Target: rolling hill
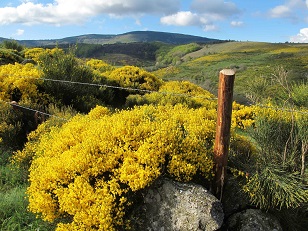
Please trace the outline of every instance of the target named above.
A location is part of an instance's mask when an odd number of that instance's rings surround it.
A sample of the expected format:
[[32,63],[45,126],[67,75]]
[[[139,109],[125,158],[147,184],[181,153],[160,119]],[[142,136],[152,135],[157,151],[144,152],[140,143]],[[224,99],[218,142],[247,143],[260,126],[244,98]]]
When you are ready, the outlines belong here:
[[[124,43],[147,42],[160,42],[169,44],[173,44],[177,45],[190,43],[194,42],[201,43],[211,43],[220,42],[220,40],[209,38],[176,33],[172,33],[151,31],[135,31],[122,34],[114,35],[90,34],[70,37],[59,39],[37,40],[17,40],[19,43],[28,47],[33,47],[50,46],[57,45],[82,43],[89,44],[109,44]],[[0,42],[6,39],[4,38],[0,38]]]

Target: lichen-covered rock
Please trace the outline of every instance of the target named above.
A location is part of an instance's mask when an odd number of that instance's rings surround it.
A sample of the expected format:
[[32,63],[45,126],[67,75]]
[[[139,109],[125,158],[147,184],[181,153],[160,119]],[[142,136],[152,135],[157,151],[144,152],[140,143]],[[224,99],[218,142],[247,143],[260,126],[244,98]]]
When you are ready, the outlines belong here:
[[223,209],[224,207],[224,213],[225,217],[228,217],[240,211],[242,211],[250,207],[251,205],[247,196],[242,190],[242,186],[241,188],[238,181],[234,176],[229,175],[227,179],[228,179],[224,186],[224,191],[222,199]]
[[227,222],[229,231],[282,231],[282,228],[278,220],[273,216],[269,214],[265,213],[260,210],[256,209],[248,209],[246,210],[235,214],[230,217]]
[[216,230],[220,228],[223,222],[224,217],[222,205],[217,198],[204,188],[199,185],[188,183],[181,183],[173,181],[169,179],[161,179],[152,185],[144,196],[144,200],[142,205],[134,211],[131,219],[133,230],[160,231],[207,231]]

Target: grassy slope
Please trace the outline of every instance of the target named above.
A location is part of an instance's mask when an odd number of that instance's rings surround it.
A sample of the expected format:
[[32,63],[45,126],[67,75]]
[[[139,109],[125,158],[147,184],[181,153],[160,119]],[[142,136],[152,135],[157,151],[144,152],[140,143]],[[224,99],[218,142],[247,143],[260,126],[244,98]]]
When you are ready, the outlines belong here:
[[177,73],[172,72],[163,76],[164,79],[189,80],[215,93],[217,88],[218,76],[219,71],[225,68],[232,68],[236,70],[235,97],[238,101],[246,102],[244,95],[247,89],[247,85],[252,84],[262,78],[270,78],[278,66],[282,66],[289,71],[289,77],[291,82],[307,81],[308,53],[308,44],[277,44],[269,43],[247,42],[228,42],[226,43],[207,45],[198,51],[187,54],[181,58],[183,63],[177,66]]

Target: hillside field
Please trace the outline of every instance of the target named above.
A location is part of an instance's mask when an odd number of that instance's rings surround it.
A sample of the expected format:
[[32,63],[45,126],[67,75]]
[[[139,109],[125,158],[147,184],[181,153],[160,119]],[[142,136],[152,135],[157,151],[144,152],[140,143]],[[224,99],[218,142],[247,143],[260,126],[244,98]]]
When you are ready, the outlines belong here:
[[[261,210],[276,217],[285,231],[306,231],[308,218],[308,44],[217,41],[209,43],[196,42],[179,44],[160,42],[128,42],[101,44],[90,44],[86,43],[50,45],[41,47],[27,47],[8,39],[0,44],[0,230],[38,231],[100,230],[107,231],[126,230],[130,225],[130,216],[149,186],[161,177],[168,177],[176,181],[197,183],[211,191],[218,164],[214,151],[217,117],[217,94],[219,72],[223,69],[232,69],[236,72],[232,108],[231,122],[230,144],[226,169],[226,178],[243,202],[239,207],[239,211],[252,208]],[[223,195],[226,200],[234,199],[221,184]],[[229,218],[225,216],[224,227],[228,225]],[[233,206],[231,202],[223,207]],[[132,36],[123,36],[128,40]]]

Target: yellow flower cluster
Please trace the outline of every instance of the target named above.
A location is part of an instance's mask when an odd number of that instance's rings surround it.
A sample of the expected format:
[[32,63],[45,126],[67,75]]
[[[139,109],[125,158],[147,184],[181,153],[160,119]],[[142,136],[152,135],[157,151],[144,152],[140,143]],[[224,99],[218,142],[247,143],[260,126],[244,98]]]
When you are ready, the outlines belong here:
[[18,89],[21,94],[21,100],[33,99],[38,97],[38,92],[36,83],[38,78],[40,77],[40,73],[38,69],[36,69],[34,65],[29,63],[24,65],[16,63],[14,65],[12,64],[4,65],[0,66],[0,99],[5,100],[10,100],[13,89]]
[[196,85],[188,81],[170,81],[164,83],[160,88],[158,92],[155,92],[141,96],[139,95],[132,95],[128,97],[128,101],[133,101],[133,104],[153,104],[164,105],[171,104],[169,105],[182,104],[192,108],[197,108],[202,106],[208,109],[216,109],[217,103],[215,97],[211,93]]
[[[291,123],[293,119],[292,118],[292,114],[290,110],[286,108],[286,109],[276,107],[271,104],[266,104],[268,105],[260,106],[254,106],[250,107],[253,112],[254,112],[256,117],[260,116],[270,118],[273,120],[290,122]],[[294,110],[293,115],[295,116],[299,115]],[[301,112],[305,112],[305,110],[301,110]]]
[[43,48],[29,48],[24,51],[24,55],[26,59],[32,59],[36,61],[38,61],[40,55],[44,53],[45,51],[45,49]]
[[154,75],[144,70],[134,66],[125,66],[114,70],[109,74],[108,78],[110,78],[110,80],[116,81],[121,87],[125,87],[136,88],[146,90],[151,90],[153,91],[158,90],[162,83],[162,81]]
[[114,69],[114,67],[101,60],[97,59],[91,59],[86,62],[86,65],[90,67],[94,70],[99,71],[99,73],[103,73],[107,71],[110,71]]
[[58,48],[49,49],[39,48],[29,48],[24,51],[25,58],[29,59],[33,59],[35,61],[39,61],[39,57],[44,54],[47,54],[52,55],[56,53],[57,52],[63,52],[63,50]]
[[241,105],[235,102],[233,102],[232,109],[232,128],[238,128],[245,129],[253,125],[255,120],[255,109],[256,108],[252,107]]
[[[37,134],[33,134],[32,139],[35,145],[24,152],[31,150],[34,157],[31,164],[29,177],[30,185],[27,191],[29,198],[29,208],[32,212],[40,214],[46,220],[52,221],[59,217],[71,218],[70,223],[59,223],[57,230],[115,230],[120,226],[125,225],[124,217],[126,208],[132,199],[128,196],[130,191],[137,191],[149,185],[165,171],[178,180],[189,181],[198,172],[208,179],[212,178],[212,149],[215,130],[215,109],[209,110],[205,108],[191,109],[181,105],[172,106],[147,106],[137,107],[131,110],[118,111],[113,114],[103,107],[96,107],[86,116],[77,115],[61,127],[57,126],[50,127],[47,132],[36,138]],[[18,156],[22,158],[22,153]]]
[[276,49],[270,52],[272,54],[288,53],[298,53],[302,51],[303,49],[303,47],[289,46],[290,47],[285,47],[278,49]]

